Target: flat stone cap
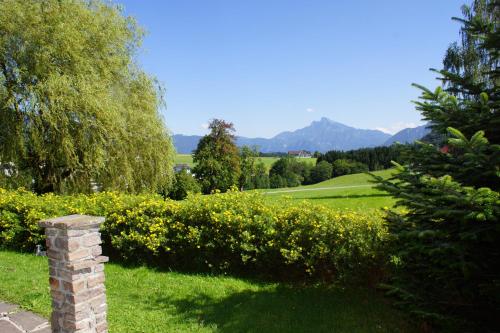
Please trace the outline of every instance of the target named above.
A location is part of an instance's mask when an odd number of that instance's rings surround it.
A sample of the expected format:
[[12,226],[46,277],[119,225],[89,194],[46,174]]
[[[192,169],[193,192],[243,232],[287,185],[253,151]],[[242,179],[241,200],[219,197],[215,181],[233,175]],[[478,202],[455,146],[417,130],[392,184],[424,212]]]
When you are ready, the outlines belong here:
[[48,228],[71,229],[86,229],[94,227],[98,227],[106,218],[98,216],[80,215],[76,214],[75,215],[71,215],[60,217],[43,220],[39,221],[38,225],[43,228]]

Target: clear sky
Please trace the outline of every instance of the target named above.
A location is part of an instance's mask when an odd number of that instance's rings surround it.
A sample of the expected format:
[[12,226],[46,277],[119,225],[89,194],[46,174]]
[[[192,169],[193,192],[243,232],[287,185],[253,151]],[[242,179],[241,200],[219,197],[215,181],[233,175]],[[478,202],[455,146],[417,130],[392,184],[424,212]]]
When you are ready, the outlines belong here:
[[176,134],[205,134],[207,121],[212,118],[221,118],[234,123],[238,135],[253,137],[270,137],[284,130],[292,130],[306,126],[312,121],[325,117],[358,128],[384,129],[389,132],[421,124],[420,116],[411,102],[419,97],[419,91],[410,85],[415,82],[434,89],[439,83],[429,68],[441,68],[443,55],[448,45],[459,38],[459,24],[451,20],[451,16],[461,16],[460,7],[469,0],[301,0],[155,0],[114,0],[124,6],[125,14],[134,16],[147,32],[138,60],[147,72],[156,76],[166,89],[167,108],[163,112],[169,130]]

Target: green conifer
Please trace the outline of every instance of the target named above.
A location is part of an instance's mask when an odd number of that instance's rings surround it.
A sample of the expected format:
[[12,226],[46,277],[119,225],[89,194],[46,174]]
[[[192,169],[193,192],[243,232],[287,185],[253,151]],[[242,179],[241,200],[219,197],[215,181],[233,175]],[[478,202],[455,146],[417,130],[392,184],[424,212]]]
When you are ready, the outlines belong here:
[[405,208],[390,211],[388,216],[389,226],[394,237],[392,243],[395,277],[390,286],[391,292],[396,294],[418,315],[442,324],[444,318],[460,319],[462,324],[468,323],[476,330],[498,328],[500,324],[496,314],[500,313],[500,209],[499,182],[500,146],[498,102],[500,96],[498,62],[500,36],[498,31],[500,6],[493,1],[477,0],[471,8],[465,6],[461,29],[462,43],[452,45],[448,51],[444,62],[445,68],[439,71],[444,84],[434,91],[418,86],[423,92],[420,101],[416,102],[417,108],[436,132],[446,139],[438,145],[421,143],[406,150],[405,166],[397,165],[399,172],[386,182],[378,177],[379,187],[389,192],[398,199],[397,205]]

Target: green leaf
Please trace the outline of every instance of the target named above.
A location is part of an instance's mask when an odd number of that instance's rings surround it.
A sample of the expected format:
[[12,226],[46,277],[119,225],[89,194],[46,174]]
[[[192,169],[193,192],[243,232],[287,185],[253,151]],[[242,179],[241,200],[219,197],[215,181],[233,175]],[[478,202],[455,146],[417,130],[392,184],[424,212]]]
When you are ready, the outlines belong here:
[[451,127],[447,127],[447,131],[453,136],[464,141],[464,142],[468,142],[467,138],[462,134],[462,132],[455,128]]

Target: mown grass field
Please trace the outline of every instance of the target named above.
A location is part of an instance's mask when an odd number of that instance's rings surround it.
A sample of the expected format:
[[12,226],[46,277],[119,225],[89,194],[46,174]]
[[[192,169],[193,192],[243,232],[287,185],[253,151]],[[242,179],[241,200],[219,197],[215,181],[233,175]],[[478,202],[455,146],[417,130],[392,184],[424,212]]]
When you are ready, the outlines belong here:
[[192,156],[191,154],[176,154],[174,159],[174,163],[177,164],[187,164],[191,167],[195,166],[194,165],[193,161]]
[[[414,332],[407,317],[393,308],[377,293],[363,289],[346,289],[325,286],[293,287],[276,283],[261,283],[231,277],[192,275],[173,272],[160,272],[146,267],[128,268],[110,262],[106,267],[106,283],[108,303],[108,322],[110,332],[162,332],[218,332],[222,333],[247,332],[285,333],[316,332],[358,332]],[[0,250],[0,300],[16,303],[27,309],[48,317],[50,310],[47,258]]]
[[[177,154],[174,161],[175,164],[187,164],[192,167],[194,166],[194,165],[191,154]],[[263,161],[268,170],[269,170],[273,163],[279,159],[278,157],[260,157],[259,159]],[[305,161],[314,165],[315,165],[316,161],[316,158],[301,158],[300,161]]]
[[[343,208],[356,210],[377,209],[385,207],[390,207],[394,205],[395,200],[385,192],[375,189],[370,181],[373,178],[367,174],[353,174],[334,178],[317,184],[290,188],[272,189],[258,190],[266,194],[272,200],[291,200],[299,202],[303,200],[307,200],[319,204],[334,208]],[[384,170],[372,172],[385,178],[389,177],[395,170]]]

